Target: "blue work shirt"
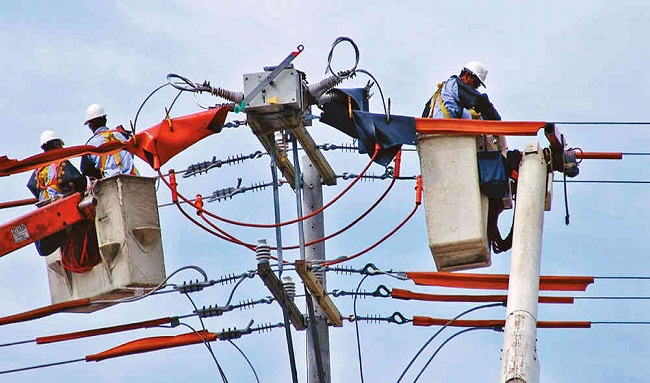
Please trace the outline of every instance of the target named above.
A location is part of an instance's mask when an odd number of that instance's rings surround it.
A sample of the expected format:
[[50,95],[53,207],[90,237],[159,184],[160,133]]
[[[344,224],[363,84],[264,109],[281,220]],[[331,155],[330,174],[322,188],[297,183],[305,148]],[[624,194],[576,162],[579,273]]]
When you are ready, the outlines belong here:
[[[96,178],[92,175],[87,173],[86,169],[88,165],[84,166],[84,162],[92,162],[96,170],[101,174],[103,179],[117,174],[128,174],[137,175],[138,173],[134,165],[134,158],[132,154],[125,150],[121,150],[120,152],[103,156],[90,154],[82,156],[81,165],[82,171],[92,178]],[[127,141],[127,137],[115,130],[110,130],[105,126],[97,129],[92,137],[88,140],[87,145],[99,146],[109,141],[102,133],[106,131],[105,135],[111,134],[117,140],[123,142]],[[106,157],[103,169],[102,168],[102,157]]]
[[[471,119],[471,114],[468,109],[464,108],[461,103],[459,95],[459,89],[458,82],[460,79],[454,75],[449,78],[445,83],[442,89],[439,97],[441,97],[442,101],[448,112],[450,118],[456,118]],[[433,118],[446,118],[441,108],[438,100],[434,102]]]

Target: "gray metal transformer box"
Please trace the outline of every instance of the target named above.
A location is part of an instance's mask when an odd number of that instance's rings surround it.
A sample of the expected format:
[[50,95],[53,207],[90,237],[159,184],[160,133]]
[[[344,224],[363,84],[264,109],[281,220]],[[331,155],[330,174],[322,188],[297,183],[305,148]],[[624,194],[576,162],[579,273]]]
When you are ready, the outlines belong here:
[[[256,134],[263,134],[281,130],[295,128],[303,125],[303,116],[306,109],[306,92],[304,82],[304,74],[294,68],[288,68],[281,71],[275,79],[250,101],[245,110]],[[243,74],[244,93],[248,94],[261,82],[267,77],[271,71]]]

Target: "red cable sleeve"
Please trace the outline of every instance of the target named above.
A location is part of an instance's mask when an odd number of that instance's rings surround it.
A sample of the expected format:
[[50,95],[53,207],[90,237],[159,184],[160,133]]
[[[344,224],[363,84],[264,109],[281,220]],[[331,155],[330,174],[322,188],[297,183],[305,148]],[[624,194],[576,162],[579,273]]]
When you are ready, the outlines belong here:
[[[241,222],[228,219],[215,214],[203,209],[200,209],[201,212],[211,217],[230,224],[247,227],[264,228],[274,228],[299,222],[312,217],[320,213],[333,204],[345,194],[358,182],[373,163],[379,151],[375,149],[375,152],[371,159],[361,173],[339,194],[326,204],[308,215],[284,222],[276,224],[257,224]],[[169,188],[172,189],[172,199],[175,204],[174,195],[180,197],[185,202],[191,206],[197,208],[196,204],[192,201],[188,199],[181,194],[177,192],[175,181],[175,175],[172,180],[172,172],[170,169],[170,182],[167,181],[159,170],[158,171],[159,175],[164,184]]]
[[396,179],[400,177],[401,164],[402,150],[400,149],[396,154],[394,161],[395,165],[394,170],[394,174],[393,178]]
[[175,336],[164,336],[139,339],[96,354],[87,355],[85,358],[86,362],[93,361],[97,362],[106,359],[164,349],[178,347],[193,344],[215,341],[217,337],[216,333],[211,333],[206,330],[199,331]]
[[[391,297],[395,299],[410,300],[432,301],[441,302],[501,302],[506,303],[507,299],[507,295],[460,295],[438,294],[434,294],[418,293],[403,289],[393,288],[391,292]],[[544,296],[540,296],[538,299],[539,303],[574,304],[574,297]]]
[[590,152],[576,151],[576,159],[596,159],[615,160],[619,160],[623,158],[623,154],[620,152]]
[[[424,316],[413,316],[413,326],[443,326],[445,325],[453,327],[482,327],[486,328],[497,327],[505,327],[505,320],[455,320],[449,324],[450,319],[435,318]],[[585,321],[537,321],[537,328],[591,328],[591,322]]]
[[29,205],[34,204],[38,202],[38,198],[28,198],[30,199],[25,199],[10,201],[0,203],[0,209]]
[[[407,276],[419,285],[451,287],[478,289],[493,289],[506,290],[508,286],[509,275],[505,274],[481,274],[438,272],[407,272]],[[585,291],[589,284],[594,283],[594,277],[588,276],[541,276],[539,289],[549,291]]]
[[84,298],[55,304],[20,313],[0,318],[0,325],[15,323],[36,319],[40,318],[71,309],[87,306],[91,304],[91,300],[88,298]]
[[81,331],[55,335],[39,337],[36,338],[36,344],[42,344],[52,343],[94,336],[108,334],[136,329],[155,327],[158,326],[171,323],[172,318],[166,317],[168,318],[163,318],[114,326]]
[[329,266],[348,261],[356,258],[370,251],[382,243],[400,229],[405,224],[411,219],[417,210],[420,205],[416,204],[413,209],[407,217],[398,225],[386,235],[374,244],[359,252],[350,256],[340,258],[330,261],[323,262],[323,266]]

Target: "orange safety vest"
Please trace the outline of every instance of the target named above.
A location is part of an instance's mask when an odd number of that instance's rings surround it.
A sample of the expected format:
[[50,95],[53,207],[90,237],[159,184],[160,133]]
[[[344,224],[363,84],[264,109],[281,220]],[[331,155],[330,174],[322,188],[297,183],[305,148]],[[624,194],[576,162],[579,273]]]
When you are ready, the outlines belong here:
[[63,169],[62,162],[54,163],[37,169],[35,178],[37,187],[41,192],[39,198],[41,201],[49,199],[57,196],[66,194],[59,184],[59,180]]

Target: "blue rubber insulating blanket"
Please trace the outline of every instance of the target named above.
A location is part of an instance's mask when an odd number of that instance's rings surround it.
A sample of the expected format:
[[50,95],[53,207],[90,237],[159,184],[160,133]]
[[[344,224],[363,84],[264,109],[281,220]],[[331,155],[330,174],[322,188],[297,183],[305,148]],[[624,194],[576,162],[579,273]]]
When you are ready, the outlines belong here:
[[[385,114],[375,114],[367,111],[368,106],[364,95],[365,89],[338,89],[332,90],[346,95],[341,100],[328,103],[323,106],[323,113],[320,120],[325,123],[341,131],[351,137],[358,139],[359,153],[367,153],[371,158],[375,153],[375,144],[379,144],[380,148],[374,161],[379,164],[386,166],[392,161],[402,144],[415,145],[417,140],[415,126],[415,117],[391,115],[388,123]],[[347,105],[347,96],[350,96],[352,105],[352,120],[349,116],[349,111]]]

